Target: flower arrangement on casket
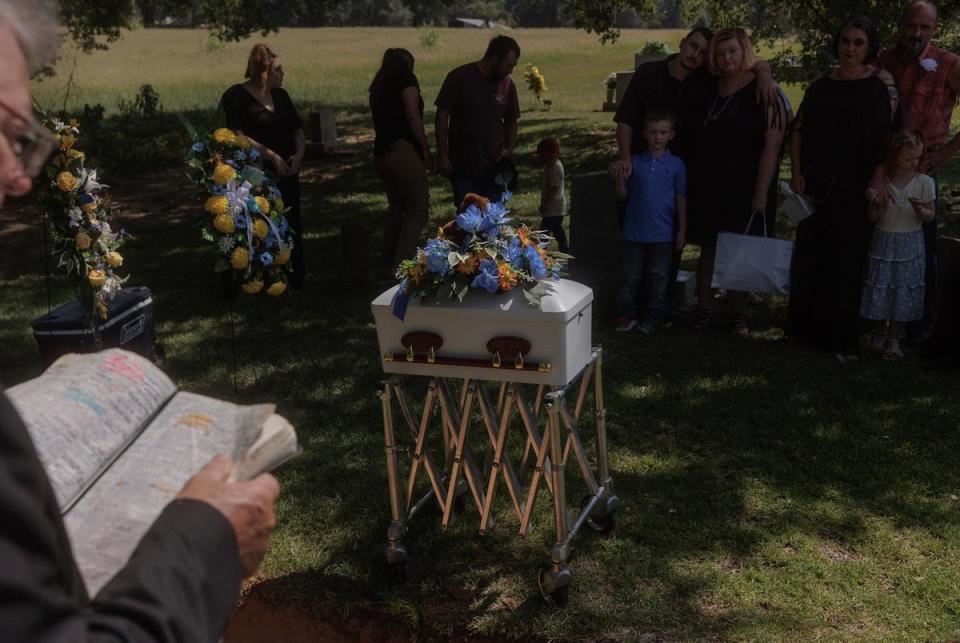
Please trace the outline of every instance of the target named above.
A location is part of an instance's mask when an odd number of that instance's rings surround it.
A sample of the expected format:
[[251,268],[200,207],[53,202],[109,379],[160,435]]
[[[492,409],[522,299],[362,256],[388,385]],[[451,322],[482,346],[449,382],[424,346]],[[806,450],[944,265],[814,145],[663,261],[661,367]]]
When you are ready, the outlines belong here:
[[396,272],[402,294],[407,298],[438,296],[446,289],[451,300],[462,301],[472,288],[495,294],[521,288],[528,302],[538,306],[546,291],[545,282],[558,281],[570,255],[548,249],[553,237],[544,232],[532,230],[524,224],[512,225],[506,203],[510,196],[508,191],[501,202],[492,203],[487,199],[474,194],[467,194],[455,219],[438,229],[437,235],[418,250],[415,258],[402,261]]
[[86,167],[84,154],[76,145],[80,132],[78,123],[74,118],[66,123],[53,117],[43,123],[58,139],[58,146],[44,169],[46,180],[37,181],[36,197],[49,218],[53,241],[53,253],[58,259],[58,267],[62,267],[72,279],[75,291],[96,334],[95,315],[106,320],[108,312],[108,302],[120,289],[128,277],[122,277],[115,271],[123,264],[124,258],[118,251],[125,236],[123,231],[113,232],[110,221],[113,210],[104,184],[100,183],[97,170]]
[[292,234],[285,215],[288,211],[276,186],[262,171],[258,152],[243,134],[221,127],[202,137],[187,121],[183,122],[194,141],[187,156],[187,164],[191,169],[191,176],[207,195],[204,205],[206,215],[202,230],[202,237],[216,246],[219,256],[214,272],[229,272],[244,292],[251,295],[263,292],[276,297],[286,290],[289,265],[293,244]]

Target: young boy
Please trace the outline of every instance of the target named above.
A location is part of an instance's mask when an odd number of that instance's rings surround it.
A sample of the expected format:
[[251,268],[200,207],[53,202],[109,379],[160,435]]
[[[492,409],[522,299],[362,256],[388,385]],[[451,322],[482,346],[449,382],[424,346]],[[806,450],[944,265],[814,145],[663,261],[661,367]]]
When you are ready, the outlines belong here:
[[560,149],[558,140],[554,138],[544,138],[539,142],[536,152],[543,164],[543,178],[539,211],[542,217],[540,228],[550,233],[557,240],[560,252],[568,253],[567,239],[562,225],[566,207],[566,203],[564,191],[564,168],[559,159]]
[[[686,232],[686,171],[683,162],[666,148],[675,135],[675,117],[669,114],[651,113],[644,120],[642,134],[648,150],[631,158],[633,172],[626,181],[617,184],[618,198],[626,197],[627,203],[622,232],[625,280],[616,298],[616,330],[623,332],[638,328],[645,334],[652,334],[662,322],[668,309],[666,294],[669,283],[671,260],[675,251],[684,248]],[[644,291],[645,309],[640,312],[635,304],[641,285]]]

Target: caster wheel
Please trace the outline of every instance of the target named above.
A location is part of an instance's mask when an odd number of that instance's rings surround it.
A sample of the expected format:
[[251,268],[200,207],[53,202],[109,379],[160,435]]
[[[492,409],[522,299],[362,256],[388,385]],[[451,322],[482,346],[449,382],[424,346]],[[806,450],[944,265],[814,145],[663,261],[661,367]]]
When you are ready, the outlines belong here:
[[395,588],[402,587],[406,581],[406,561],[401,561],[387,564],[387,577],[388,587]]
[[544,579],[547,569],[540,569],[538,576],[538,582],[541,594],[545,601],[549,604],[562,608],[568,604],[569,596],[569,586],[567,585],[558,588],[552,591],[546,591],[544,587]]
[[[585,524],[593,531],[602,535],[607,536],[611,534],[615,527],[615,514],[612,512],[598,518],[588,517]],[[588,495],[583,498],[581,505],[581,509],[587,506],[593,496]]]

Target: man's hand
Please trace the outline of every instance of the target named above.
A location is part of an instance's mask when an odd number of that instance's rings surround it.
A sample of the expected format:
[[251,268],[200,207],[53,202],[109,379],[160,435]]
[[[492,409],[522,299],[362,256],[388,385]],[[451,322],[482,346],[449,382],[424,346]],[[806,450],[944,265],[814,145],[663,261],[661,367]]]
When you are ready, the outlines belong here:
[[280,176],[285,176],[289,174],[289,166],[279,154],[270,150],[267,157],[273,165]]
[[288,169],[288,175],[295,175],[299,173],[302,163],[303,159],[303,155],[296,154],[289,157],[287,161]]
[[755,194],[752,201],[752,212],[756,214],[764,215],[766,209],[767,201],[767,196],[766,192],[759,194]]
[[768,107],[776,107],[781,100],[780,94],[777,83],[772,78],[769,74],[757,74],[757,80],[756,97],[758,103]]
[[249,577],[256,572],[265,554],[270,541],[270,536],[277,522],[272,508],[280,490],[277,480],[271,474],[264,474],[245,482],[227,482],[233,467],[232,460],[222,455],[218,455],[187,482],[177,497],[205,502],[221,512],[231,524],[236,535],[240,560],[244,575]]
[[438,173],[445,176],[449,176],[452,171],[452,164],[448,154],[444,153],[439,153],[437,159],[437,169]]
[[686,244],[686,234],[685,230],[681,229],[677,231],[675,247],[677,251],[683,250]]
[[629,160],[619,159],[608,165],[608,171],[612,180],[616,183],[620,183],[625,181],[632,175],[632,164]]

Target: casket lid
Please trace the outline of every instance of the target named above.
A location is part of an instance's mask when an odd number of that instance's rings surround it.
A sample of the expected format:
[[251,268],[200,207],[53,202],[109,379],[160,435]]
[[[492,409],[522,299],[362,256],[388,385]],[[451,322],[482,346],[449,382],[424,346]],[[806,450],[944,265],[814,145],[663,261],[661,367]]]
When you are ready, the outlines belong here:
[[[453,314],[485,319],[499,317],[506,313],[513,318],[535,321],[549,319],[553,321],[566,321],[576,315],[593,300],[593,290],[587,286],[571,280],[562,279],[557,282],[544,282],[549,290],[543,297],[539,308],[529,303],[520,288],[506,293],[494,295],[472,288],[462,302],[451,301],[442,290],[438,301],[428,297],[421,302],[416,298],[411,299],[408,305],[408,312],[415,308],[448,311]],[[382,308],[392,310],[394,297],[399,287],[398,284],[382,293],[372,302],[373,309]]]

